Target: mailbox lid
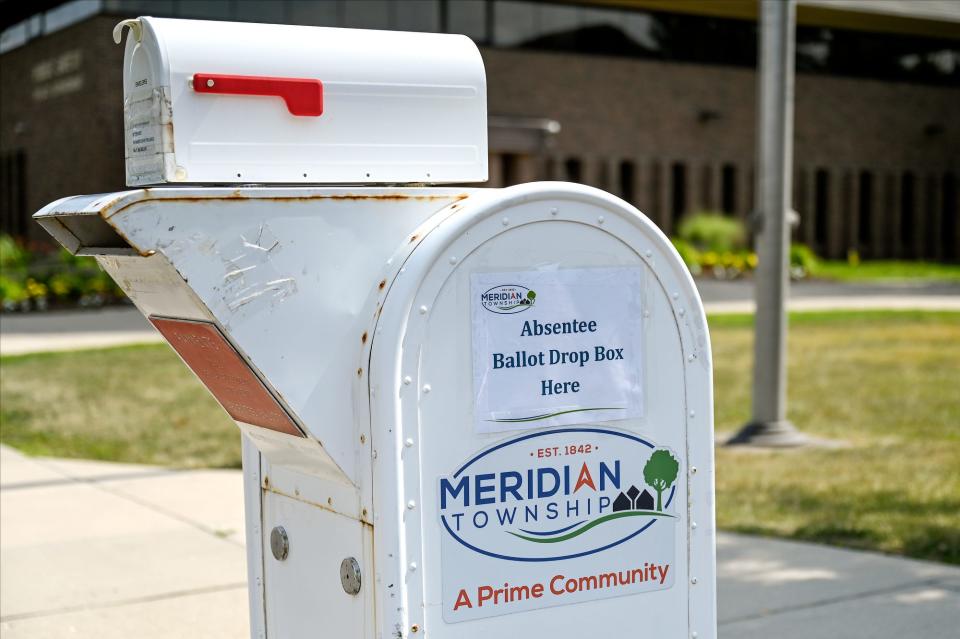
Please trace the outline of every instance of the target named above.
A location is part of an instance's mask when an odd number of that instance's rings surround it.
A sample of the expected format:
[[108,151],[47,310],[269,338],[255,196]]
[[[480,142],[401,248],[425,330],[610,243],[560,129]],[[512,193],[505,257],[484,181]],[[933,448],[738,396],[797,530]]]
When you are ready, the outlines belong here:
[[483,65],[477,46],[466,36],[297,26],[166,19],[144,17],[119,23],[114,37],[119,41],[124,26],[129,26],[124,59],[125,151],[128,186],[175,182],[248,183],[431,183],[478,182],[487,180],[486,86]]

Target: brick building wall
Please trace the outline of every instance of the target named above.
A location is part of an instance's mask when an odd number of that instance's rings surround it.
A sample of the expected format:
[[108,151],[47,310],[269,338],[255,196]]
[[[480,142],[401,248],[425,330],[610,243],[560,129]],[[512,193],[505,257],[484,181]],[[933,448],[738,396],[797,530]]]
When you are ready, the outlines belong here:
[[[753,70],[528,51],[484,50],[489,89],[489,112],[542,116],[558,120],[563,128],[554,141],[550,157],[540,164],[539,176],[560,179],[575,178],[622,195],[627,191],[634,203],[669,233],[679,217],[697,209],[722,209],[745,218],[752,209],[755,148],[756,75]],[[960,89],[801,74],[796,79],[794,205],[802,217],[796,238],[816,247],[820,253],[840,258],[853,248],[865,256],[958,259],[956,176],[960,167],[960,128],[955,121],[960,108]],[[901,234],[902,208],[908,209],[910,233]],[[905,200],[901,193],[904,181],[915,184]]]
[[[45,241],[45,233],[27,217],[50,201],[69,195],[114,190],[124,188],[122,96],[122,70],[123,48],[113,43],[111,33],[116,20],[110,17],[96,17],[29,43],[0,56],[0,153],[3,159],[3,227]],[[9,182],[23,182],[26,197],[14,197]]]
[[[669,233],[682,215],[698,209],[720,209],[746,219],[753,206],[755,139],[756,78],[753,70],[594,56],[484,48],[490,114],[553,118],[563,125],[549,150],[536,157],[520,156],[507,149],[491,149],[491,186],[532,179],[571,179],[604,188],[631,200]],[[823,254],[839,258],[853,248],[866,257],[957,259],[960,242],[955,178],[960,170],[960,89],[800,74],[796,85],[794,202],[802,217],[796,236]],[[44,236],[26,217],[52,200],[69,195],[124,188],[122,129],[122,48],[111,41],[114,17],[98,16],[0,55],[0,149],[3,159],[3,228],[43,240]]]

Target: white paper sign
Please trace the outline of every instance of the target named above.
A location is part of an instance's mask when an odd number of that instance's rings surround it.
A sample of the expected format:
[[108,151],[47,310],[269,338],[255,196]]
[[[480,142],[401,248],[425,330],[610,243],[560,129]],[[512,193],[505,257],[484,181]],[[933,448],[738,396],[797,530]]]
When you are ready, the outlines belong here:
[[625,267],[472,274],[473,352],[476,432],[492,432],[626,419],[642,416],[641,352],[641,269]]

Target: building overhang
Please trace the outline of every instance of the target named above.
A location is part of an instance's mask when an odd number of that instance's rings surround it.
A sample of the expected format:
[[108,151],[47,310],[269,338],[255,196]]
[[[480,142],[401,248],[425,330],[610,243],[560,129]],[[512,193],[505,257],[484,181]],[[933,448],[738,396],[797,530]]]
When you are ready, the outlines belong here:
[[[817,26],[876,32],[883,32],[960,40],[960,3],[953,0],[797,0],[797,24],[801,26]],[[599,5],[701,15],[726,18],[757,20],[759,0],[576,0],[575,4]]]
[[497,153],[511,153],[535,155],[549,148],[555,135],[560,132],[561,126],[558,121],[550,118],[503,115],[490,114],[488,118],[488,142],[490,150]]

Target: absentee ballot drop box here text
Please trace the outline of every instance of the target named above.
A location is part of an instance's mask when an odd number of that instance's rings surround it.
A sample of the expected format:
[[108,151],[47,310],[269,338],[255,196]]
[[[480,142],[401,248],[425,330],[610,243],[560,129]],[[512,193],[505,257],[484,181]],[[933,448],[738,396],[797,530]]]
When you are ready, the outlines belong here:
[[242,436],[251,637],[289,639],[325,634],[359,639],[630,636],[640,629],[669,639],[716,637],[711,366],[706,320],[691,277],[666,237],[641,213],[613,195],[572,183],[534,183],[502,189],[413,186],[420,183],[483,182],[487,173],[485,82],[479,51],[466,37],[142,18],[119,24],[128,28],[124,69],[127,137],[153,132],[155,144],[127,145],[128,181],[132,186],[198,180],[221,186],[179,186],[64,198],[36,213],[38,222],[74,254],[94,255],[239,426]]
[[491,432],[640,417],[643,403],[641,379],[642,346],[640,325],[642,270],[635,268],[593,269],[556,269],[525,272],[477,273],[472,276],[474,389],[477,395],[476,431]]

